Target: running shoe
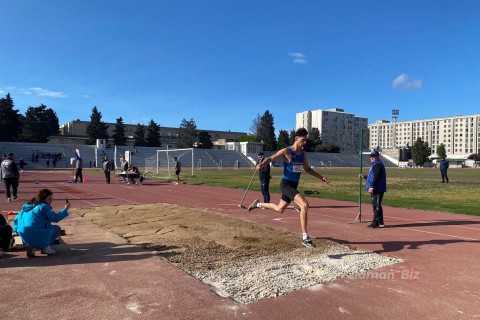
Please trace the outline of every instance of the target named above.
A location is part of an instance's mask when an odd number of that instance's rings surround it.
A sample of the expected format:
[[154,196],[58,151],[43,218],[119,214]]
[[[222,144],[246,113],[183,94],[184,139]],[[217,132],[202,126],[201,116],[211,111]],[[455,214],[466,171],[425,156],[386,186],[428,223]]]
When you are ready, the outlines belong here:
[[248,211],[250,211],[257,208],[257,205],[260,201],[257,199],[255,199],[253,203],[248,207]]
[[315,247],[315,246],[309,237],[305,238],[307,239],[302,240],[302,244],[306,247],[310,249],[316,248]]

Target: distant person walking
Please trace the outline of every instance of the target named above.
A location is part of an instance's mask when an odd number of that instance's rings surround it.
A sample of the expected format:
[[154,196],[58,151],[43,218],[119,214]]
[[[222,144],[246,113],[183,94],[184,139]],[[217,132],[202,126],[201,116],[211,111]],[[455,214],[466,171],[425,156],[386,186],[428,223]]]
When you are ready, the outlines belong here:
[[83,162],[82,158],[77,155],[76,155],[77,157],[75,165],[76,169],[75,176],[75,182],[74,180],[75,184],[79,178],[80,179],[80,183],[83,183],[83,172],[82,174],[83,166]]
[[309,205],[304,196],[297,190],[302,169],[307,173],[319,179],[328,184],[330,180],[313,170],[308,162],[306,154],[303,149],[307,141],[308,131],[303,128],[299,128],[295,133],[295,140],[292,146],[280,150],[272,156],[263,159],[256,167],[257,170],[261,170],[264,167],[279,158],[283,159],[284,171],[280,185],[280,189],[282,193],[281,199],[278,204],[266,203],[262,203],[257,199],[249,206],[248,210],[250,211],[256,208],[266,208],[282,214],[292,200],[300,207],[300,220],[302,232],[302,244],[308,248],[314,248],[315,246],[307,234],[307,221]]
[[[14,160],[14,153],[9,153],[1,163],[1,174],[4,186],[7,202],[17,199],[17,194],[19,182],[20,175],[18,170],[17,165]],[[13,193],[13,198],[11,197]]]
[[[263,167],[259,170],[259,176],[261,187],[262,194],[264,199],[264,203],[270,203],[269,183],[270,183],[271,178],[270,171],[271,167],[270,164]],[[265,158],[265,156],[263,152],[258,153],[258,160],[257,165],[261,163]]]
[[111,167],[110,165],[110,161],[109,161],[107,156],[106,155],[103,159],[103,161],[102,165],[105,176],[106,181],[104,181],[108,184],[110,184],[110,171]]
[[378,151],[375,150],[370,153],[370,160],[372,164],[369,171],[368,175],[363,175],[359,174],[360,178],[366,179],[366,189],[371,195],[372,204],[374,215],[372,223],[367,228],[382,228],[385,226],[384,223],[382,202],[384,194],[387,188],[386,181],[386,172],[385,167],[383,163],[379,158],[380,156]]
[[447,171],[449,167],[449,163],[444,157],[440,162],[440,170],[442,179],[442,183],[449,183],[449,179],[447,173]]
[[179,177],[181,170],[181,165],[180,161],[178,161],[177,157],[174,157],[175,165],[175,173],[178,185],[180,183],[180,179]]

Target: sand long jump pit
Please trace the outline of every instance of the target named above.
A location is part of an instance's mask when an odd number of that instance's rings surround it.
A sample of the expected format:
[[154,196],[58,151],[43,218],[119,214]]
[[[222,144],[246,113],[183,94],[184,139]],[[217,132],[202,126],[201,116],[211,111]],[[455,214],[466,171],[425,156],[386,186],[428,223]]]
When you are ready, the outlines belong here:
[[[75,210],[82,216],[99,226],[123,237],[133,244],[140,245],[180,268],[206,284],[220,296],[228,297],[241,303],[248,303],[263,299],[287,294],[292,291],[313,286],[339,278],[351,276],[397,263],[402,260],[366,251],[355,250],[329,240],[321,239],[312,239],[317,248],[310,250],[300,244],[300,235],[281,229],[265,226],[218,214],[162,203],[157,204],[98,207]],[[274,214],[261,212],[256,214]]]

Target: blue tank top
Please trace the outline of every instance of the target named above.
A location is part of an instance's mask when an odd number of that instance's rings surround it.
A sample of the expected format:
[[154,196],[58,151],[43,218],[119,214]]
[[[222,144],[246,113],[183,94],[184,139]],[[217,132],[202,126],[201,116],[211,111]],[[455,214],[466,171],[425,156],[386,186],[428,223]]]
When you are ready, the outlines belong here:
[[288,163],[283,162],[284,168],[284,173],[282,177],[282,179],[284,179],[295,182],[299,182],[301,172],[302,172],[304,160],[304,152],[302,148],[301,153],[300,155],[296,154],[294,150],[289,147],[287,149],[291,154],[292,158],[290,162]]

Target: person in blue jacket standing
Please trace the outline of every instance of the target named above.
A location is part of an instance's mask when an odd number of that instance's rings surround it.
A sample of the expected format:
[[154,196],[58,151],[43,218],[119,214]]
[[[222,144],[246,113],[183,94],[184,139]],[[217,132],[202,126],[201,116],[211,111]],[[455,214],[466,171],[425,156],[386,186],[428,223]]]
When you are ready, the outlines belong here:
[[444,157],[440,162],[440,168],[442,180],[442,183],[449,183],[449,179],[447,173],[448,167],[449,169],[449,163]]
[[381,228],[385,227],[384,223],[382,203],[383,197],[385,192],[387,188],[386,181],[386,172],[385,167],[383,163],[379,158],[380,156],[378,150],[373,150],[370,155],[370,160],[372,164],[369,171],[368,175],[360,175],[361,178],[366,179],[366,190],[371,194],[372,204],[374,215],[372,223],[367,228]]
[[64,208],[57,213],[54,212],[51,205],[53,198],[53,192],[48,189],[41,189],[37,195],[24,205],[14,220],[14,230],[21,238],[26,245],[28,257],[35,257],[35,249],[39,249],[43,253],[51,255],[57,253],[51,248],[51,244],[60,236],[61,228],[57,225],[52,225],[52,222],[58,222],[67,217],[70,204],[67,200]]

